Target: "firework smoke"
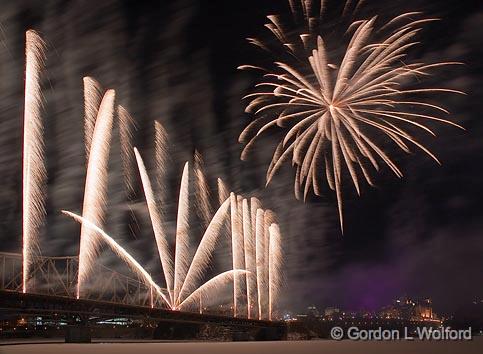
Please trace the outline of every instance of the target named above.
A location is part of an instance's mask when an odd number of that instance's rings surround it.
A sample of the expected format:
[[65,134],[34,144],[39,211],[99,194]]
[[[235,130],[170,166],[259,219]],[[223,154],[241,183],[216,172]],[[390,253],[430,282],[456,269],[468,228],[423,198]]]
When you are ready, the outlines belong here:
[[134,184],[133,167],[134,163],[133,148],[133,131],[135,127],[135,123],[132,117],[126,109],[122,106],[118,105],[117,111],[119,122],[119,135],[121,147],[121,157],[124,180],[128,197],[130,197],[134,192]]
[[156,173],[157,191],[157,195],[162,205],[166,204],[165,203],[166,195],[166,189],[165,185],[169,150],[168,147],[168,135],[165,129],[161,123],[157,121],[154,122],[155,136],[155,157]]
[[44,156],[43,125],[41,113],[42,101],[40,78],[41,73],[44,68],[45,54],[45,44],[41,37],[33,30],[27,30],[26,35],[26,48],[25,87],[24,128],[23,157],[23,213],[22,217],[23,253],[23,278],[22,287],[24,293],[28,291],[28,281],[31,267],[35,253],[39,249],[38,244],[39,230],[43,222],[45,213],[44,204],[44,187],[46,176],[46,170],[44,162]]

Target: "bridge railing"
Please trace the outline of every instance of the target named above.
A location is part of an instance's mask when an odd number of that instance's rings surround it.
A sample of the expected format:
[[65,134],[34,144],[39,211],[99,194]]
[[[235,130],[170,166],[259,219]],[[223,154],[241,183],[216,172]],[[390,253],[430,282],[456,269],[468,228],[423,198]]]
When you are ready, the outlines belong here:
[[0,267],[1,271],[0,278],[0,284],[1,290],[18,291],[22,291],[22,257],[20,254],[8,253],[0,253]]
[[[91,278],[83,292],[83,298],[92,300],[105,301],[129,305],[163,307],[159,298],[139,279],[130,277],[97,263],[93,269]],[[48,257],[42,256],[35,259],[29,284],[32,293],[75,298],[78,272],[78,257],[74,256],[68,257]],[[0,290],[22,292],[22,255],[14,253],[0,253]]]

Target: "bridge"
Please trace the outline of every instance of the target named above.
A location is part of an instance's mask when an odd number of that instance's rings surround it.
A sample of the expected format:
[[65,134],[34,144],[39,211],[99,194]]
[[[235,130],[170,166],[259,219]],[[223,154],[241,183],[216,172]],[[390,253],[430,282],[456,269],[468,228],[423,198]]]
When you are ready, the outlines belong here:
[[192,339],[200,330],[208,328],[221,330],[235,339],[244,339],[275,340],[284,339],[286,335],[286,326],[283,322],[265,321],[208,314],[174,311],[168,309],[154,296],[152,291],[140,279],[132,278],[97,263],[93,272],[96,276],[82,299],[75,299],[77,277],[78,257],[38,257],[32,272],[32,276],[29,283],[33,293],[22,293],[22,255],[13,253],[0,253],[0,310],[13,312],[17,315],[62,317],[69,324],[64,333],[67,341],[90,341],[91,335],[95,336],[90,327],[99,321],[117,318],[125,318],[141,320],[147,323],[157,323],[152,335],[156,339]]

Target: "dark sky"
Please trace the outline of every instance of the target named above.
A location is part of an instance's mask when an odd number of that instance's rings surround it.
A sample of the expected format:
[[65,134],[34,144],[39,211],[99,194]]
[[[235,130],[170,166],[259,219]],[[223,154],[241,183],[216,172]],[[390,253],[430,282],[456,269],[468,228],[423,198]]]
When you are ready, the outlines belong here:
[[[253,0],[101,1],[84,0],[8,1],[0,2],[0,19],[3,35],[0,51],[0,237],[4,251],[20,251],[21,132],[24,31],[29,27],[38,30],[48,43],[47,79],[45,83],[46,141],[49,179],[48,186],[48,223],[42,238],[42,252],[51,255],[78,253],[78,226],[58,214],[60,209],[80,211],[84,170],[82,138],[82,76],[92,75],[105,85],[116,89],[118,100],[134,115],[138,127],[136,145],[148,156],[152,151],[152,122],[158,118],[168,129],[173,151],[168,184],[177,186],[183,161],[188,160],[196,147],[203,154],[212,186],[218,176],[226,180],[234,191],[260,197],[265,205],[278,213],[284,238],[285,268],[284,309],[298,311],[313,303],[321,307],[332,305],[353,309],[375,308],[388,303],[397,296],[432,297],[437,311],[451,312],[483,295],[482,268],[483,191],[483,139],[482,105],[483,9],[479,1],[368,1],[367,13],[389,16],[410,10],[420,11],[443,20],[429,25],[420,36],[422,43],[412,54],[427,61],[456,60],[466,64],[429,79],[434,83],[466,91],[468,96],[440,96],[453,115],[451,119],[465,127],[467,132],[437,125],[437,139],[425,136],[422,141],[433,150],[443,163],[441,167],[420,153],[410,155],[394,154],[405,175],[400,181],[384,169],[378,176],[376,189],[364,186],[361,198],[348,194],[345,203],[346,230],[342,237],[339,229],[334,195],[311,199],[305,204],[295,200],[292,190],[294,171],[286,165],[268,188],[264,188],[264,178],[275,143],[281,136],[277,128],[259,141],[249,161],[240,162],[241,147],[236,138],[252,117],[244,113],[243,97],[256,81],[256,75],[236,70],[238,65],[267,63],[262,53],[249,46],[245,38],[264,34],[265,15],[288,12],[284,1]],[[143,202],[140,195],[137,202],[140,230],[134,237],[126,228],[126,211],[117,155],[111,158],[110,207],[107,229],[153,271],[158,264]],[[174,209],[177,188],[172,188],[169,210]],[[116,262],[107,256],[106,262]]]

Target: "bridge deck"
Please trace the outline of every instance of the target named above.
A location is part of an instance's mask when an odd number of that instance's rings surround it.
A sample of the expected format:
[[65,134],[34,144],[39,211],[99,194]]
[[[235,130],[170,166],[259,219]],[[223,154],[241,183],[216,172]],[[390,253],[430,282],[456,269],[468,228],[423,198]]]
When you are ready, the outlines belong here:
[[119,317],[140,318],[144,319],[148,318],[158,321],[165,321],[183,323],[211,323],[219,325],[242,327],[286,327],[285,323],[277,321],[269,321],[229,317],[225,316],[174,311],[165,309],[128,305],[103,301],[98,301],[46,295],[38,294],[21,293],[13,291],[8,291],[0,290],[0,309],[5,310],[14,310],[19,313],[32,314],[57,314],[91,316],[100,317]]

